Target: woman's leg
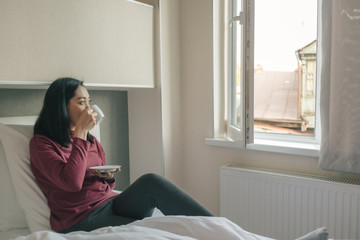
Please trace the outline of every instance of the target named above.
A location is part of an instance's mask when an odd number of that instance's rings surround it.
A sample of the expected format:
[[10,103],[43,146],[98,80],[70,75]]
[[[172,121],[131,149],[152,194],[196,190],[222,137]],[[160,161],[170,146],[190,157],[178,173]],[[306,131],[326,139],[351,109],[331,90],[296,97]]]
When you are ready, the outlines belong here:
[[76,224],[69,228],[58,232],[61,233],[67,233],[75,231],[91,231],[102,227],[111,226],[118,226],[127,224],[137,220],[132,218],[124,217],[116,215],[113,211],[113,204],[114,198],[113,198],[98,208],[93,211],[90,215]]
[[114,198],[114,205],[113,205],[115,213],[121,216],[140,219],[151,215],[155,207],[159,209],[164,215],[176,215],[199,216],[213,216],[210,212],[179,188],[167,180],[155,174],[145,174],[137,180],[124,191]]

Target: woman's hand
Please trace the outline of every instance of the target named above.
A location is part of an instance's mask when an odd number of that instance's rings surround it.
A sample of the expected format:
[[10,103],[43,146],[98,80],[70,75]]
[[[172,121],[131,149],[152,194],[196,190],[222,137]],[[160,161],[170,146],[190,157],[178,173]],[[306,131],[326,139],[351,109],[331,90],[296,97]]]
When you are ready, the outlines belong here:
[[106,180],[110,180],[114,178],[114,174],[121,171],[120,167],[119,169],[118,167],[114,172],[110,172],[107,170],[104,171],[106,172],[100,172],[100,171],[96,169],[92,169],[91,171],[92,173],[100,178],[104,178]]
[[97,113],[93,112],[94,111],[90,108],[88,108],[83,111],[82,112],[77,122],[76,121],[74,137],[82,138],[82,139],[86,140],[88,131],[95,127],[96,123],[96,119]]

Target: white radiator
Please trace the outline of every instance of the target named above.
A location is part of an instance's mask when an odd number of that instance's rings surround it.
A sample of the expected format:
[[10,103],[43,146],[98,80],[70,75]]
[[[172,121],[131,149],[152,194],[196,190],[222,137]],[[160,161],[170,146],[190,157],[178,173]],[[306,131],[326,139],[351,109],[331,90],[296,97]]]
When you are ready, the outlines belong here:
[[360,183],[355,181],[340,181],[335,179],[322,177],[283,172],[279,172],[237,167],[225,166],[220,168],[220,215],[228,218],[244,229],[251,232],[273,238],[287,240],[299,237],[320,227],[327,227],[329,234],[329,238],[342,239],[360,239]]

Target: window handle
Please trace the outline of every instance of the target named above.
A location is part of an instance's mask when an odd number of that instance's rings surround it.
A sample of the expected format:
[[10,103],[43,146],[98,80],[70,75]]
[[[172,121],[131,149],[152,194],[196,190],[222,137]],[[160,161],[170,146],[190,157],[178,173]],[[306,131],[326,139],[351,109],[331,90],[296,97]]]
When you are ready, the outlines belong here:
[[231,20],[231,24],[232,23],[236,21],[239,21],[239,24],[242,25],[244,24],[245,20],[245,16],[244,12],[240,11],[238,16],[234,16]]

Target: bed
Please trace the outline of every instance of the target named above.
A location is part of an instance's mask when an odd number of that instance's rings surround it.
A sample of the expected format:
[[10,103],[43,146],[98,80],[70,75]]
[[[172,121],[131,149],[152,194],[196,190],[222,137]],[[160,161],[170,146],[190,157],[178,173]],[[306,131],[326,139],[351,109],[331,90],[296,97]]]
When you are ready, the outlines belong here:
[[[27,117],[18,117],[0,118],[0,190],[1,194],[0,205],[0,240],[14,239],[19,240],[67,239],[71,240],[86,239],[196,239],[246,239],[269,240],[270,238],[246,231],[226,218],[218,217],[164,216],[157,210],[153,216],[127,225],[101,228],[90,232],[79,231],[66,234],[61,234],[51,231],[49,224],[50,211],[47,205],[46,199],[38,186],[30,169],[28,144],[33,132],[33,125],[36,119],[35,115]],[[299,238],[303,240],[308,239],[327,240],[327,232],[324,227]],[[100,140],[100,131],[98,125],[91,133]]]

